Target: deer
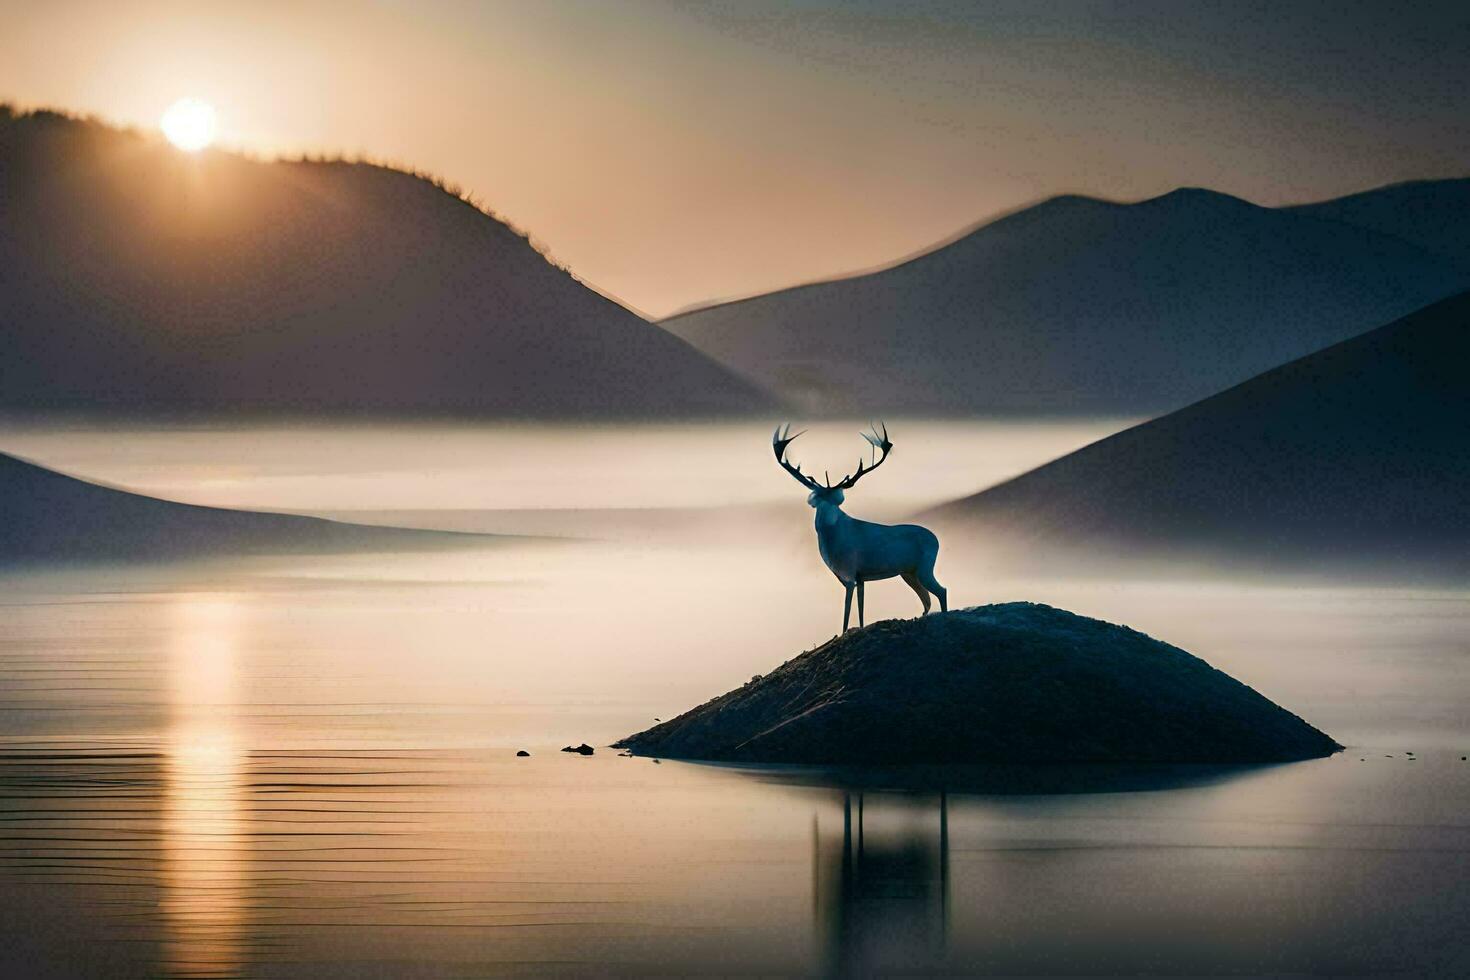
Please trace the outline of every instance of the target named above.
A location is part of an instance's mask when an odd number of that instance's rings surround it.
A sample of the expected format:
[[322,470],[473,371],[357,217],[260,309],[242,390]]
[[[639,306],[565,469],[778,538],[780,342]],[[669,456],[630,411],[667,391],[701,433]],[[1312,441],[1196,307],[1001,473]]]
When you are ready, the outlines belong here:
[[826,472],[822,483],[785,459],[788,446],[804,432],[791,435],[789,422],[783,429],[778,424],[772,438],[773,453],[782,468],[810,491],[806,503],[816,510],[815,525],[821,559],[846,590],[842,633],[848,632],[854,591],[857,595],[859,628],[864,626],[864,583],[899,576],[918,596],[927,615],[931,608],[930,593],[938,598],[941,612],[947,612],[947,591],[933,575],[940,542],[934,533],[918,525],[884,525],[855,519],[842,511],[846,491],[885,462],[893,448],[885,424],[861,435],[871,446],[870,460],[859,459],[858,469],[832,485]]

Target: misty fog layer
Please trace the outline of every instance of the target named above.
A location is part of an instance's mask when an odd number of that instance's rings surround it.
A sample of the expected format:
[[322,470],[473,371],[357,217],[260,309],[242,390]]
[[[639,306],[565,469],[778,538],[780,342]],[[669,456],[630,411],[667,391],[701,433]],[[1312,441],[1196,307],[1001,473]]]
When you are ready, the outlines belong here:
[[[60,974],[360,976],[368,966],[409,975],[636,972],[722,963],[730,972],[868,972],[919,967],[936,972],[1328,972],[1370,964],[1389,972],[1458,971],[1464,960],[1442,942],[1470,910],[1470,813],[1469,608],[1465,591],[1164,573],[1074,575],[1066,566],[1018,577],[976,542],[943,537],[938,569],[955,607],[1025,598],[1131,626],[1204,658],[1349,746],[1335,757],[1283,767],[1094,776],[1083,791],[1018,796],[1003,786],[946,797],[851,791],[682,763],[620,758],[603,745],[725,691],[834,635],[843,592],[819,560],[804,491],[776,467],[763,426],[115,429],[82,422],[3,424],[4,447],[63,471],[185,501],[279,509],[556,537],[487,538],[479,548],[16,570],[0,573],[0,811],[11,831],[0,851],[0,965],[13,972],[46,961]],[[894,517],[1017,473],[1121,427],[892,422],[893,460],[849,494],[847,509],[859,517]],[[793,457],[836,476],[857,464],[857,426],[824,426],[792,444]],[[919,611],[907,587],[883,581],[868,588],[869,621]],[[584,741],[599,747],[590,759],[557,751]]]

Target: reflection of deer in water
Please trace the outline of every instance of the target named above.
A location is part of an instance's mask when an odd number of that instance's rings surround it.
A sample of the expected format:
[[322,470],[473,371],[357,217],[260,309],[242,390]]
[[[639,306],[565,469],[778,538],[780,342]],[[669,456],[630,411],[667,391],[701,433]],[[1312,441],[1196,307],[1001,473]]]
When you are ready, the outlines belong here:
[[884,463],[893,446],[885,428],[862,434],[875,451],[872,463],[860,460],[858,469],[835,484],[821,483],[802,473],[800,466],[788,463],[784,456],[787,446],[801,434],[791,435],[789,423],[783,432],[779,426],[773,435],[773,450],[780,466],[811,491],[807,501],[816,511],[815,523],[821,557],[846,590],[843,631],[848,630],[854,589],[858,599],[859,626],[864,625],[864,583],[899,576],[919,595],[925,613],[930,612],[930,593],[937,597],[942,611],[947,611],[947,590],[938,583],[933,572],[939,546],[937,537],[927,529],[916,525],[887,526],[851,518],[841,510],[845,490],[853,487],[862,477]]
[[[932,797],[925,795],[859,793],[841,793],[841,838],[814,813],[812,831],[814,920],[824,953],[824,974],[837,977],[893,975],[947,975],[950,908],[948,797],[941,790],[934,815]],[[865,797],[875,819],[865,833]]]

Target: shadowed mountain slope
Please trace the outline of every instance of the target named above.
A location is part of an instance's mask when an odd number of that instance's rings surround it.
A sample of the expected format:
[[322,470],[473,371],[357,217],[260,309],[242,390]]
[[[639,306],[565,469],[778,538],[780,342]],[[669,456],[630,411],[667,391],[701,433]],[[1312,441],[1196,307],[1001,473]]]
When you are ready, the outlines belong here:
[[1414,181],[1391,185],[1336,199],[1284,209],[1301,215],[1338,221],[1392,235],[1456,262],[1464,269],[1470,270],[1470,178]]
[[1033,411],[1138,413],[1171,409],[1405,313],[1470,284],[1470,277],[1452,261],[1380,232],[1260,206],[1205,190],[1181,190],[1138,204],[1120,204],[1082,197],[1058,197],[986,225],[947,246],[882,272],[800,287],[673,317],[662,324],[714,357],[815,411],[894,411],[955,413]]
[[1118,433],[977,495],[944,505],[923,516],[943,527],[983,531],[993,543],[1030,552],[1058,547],[1099,555],[1154,553],[1242,556],[1257,567],[1304,562],[1346,569],[1356,565],[1470,576],[1470,293],[1463,293],[1363,335],[1294,361],[1189,407]]
[[265,553],[334,552],[465,546],[492,540],[479,535],[357,525],[304,516],[254,512],[176,503],[80,480],[0,452],[0,565],[22,562],[79,561],[122,561]]
[[1079,762],[1272,762],[1327,756],[1340,748],[1332,739],[1246,686],[1186,652],[1129,629],[1039,604],[1012,602],[904,620],[887,620],[840,636],[733,691],[619,743],[638,754],[728,762],[852,765]]
[[217,150],[185,155],[158,139],[45,112],[19,116],[0,106],[0,407],[337,412],[520,416],[703,416],[763,410],[773,404],[766,393],[552,265],[518,233],[422,177],[374,165],[318,162],[261,162]]

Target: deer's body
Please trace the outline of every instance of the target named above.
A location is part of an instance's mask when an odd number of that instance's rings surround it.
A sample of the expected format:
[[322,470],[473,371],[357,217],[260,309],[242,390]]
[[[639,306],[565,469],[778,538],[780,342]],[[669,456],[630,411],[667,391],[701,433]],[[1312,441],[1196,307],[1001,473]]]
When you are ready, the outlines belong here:
[[829,569],[845,584],[886,579],[909,573],[916,573],[927,564],[931,570],[938,553],[938,538],[927,529],[916,525],[882,525],[853,518],[843,512],[838,504],[820,503],[817,508],[815,524],[821,556]]
[[939,548],[937,537],[927,529],[916,525],[882,525],[853,518],[843,512],[844,490],[884,461],[892,447],[885,429],[882,436],[865,436],[874,447],[885,454],[870,466],[861,461],[858,470],[834,486],[819,484],[785,461],[784,449],[794,437],[777,430],[772,444],[781,466],[811,490],[807,503],[816,510],[815,525],[821,558],[846,590],[843,631],[849,627],[852,596],[857,593],[860,626],[864,624],[864,583],[900,576],[920,598],[925,614],[930,610],[930,593],[937,597],[942,611],[947,611],[947,590],[936,581],[933,571]]

